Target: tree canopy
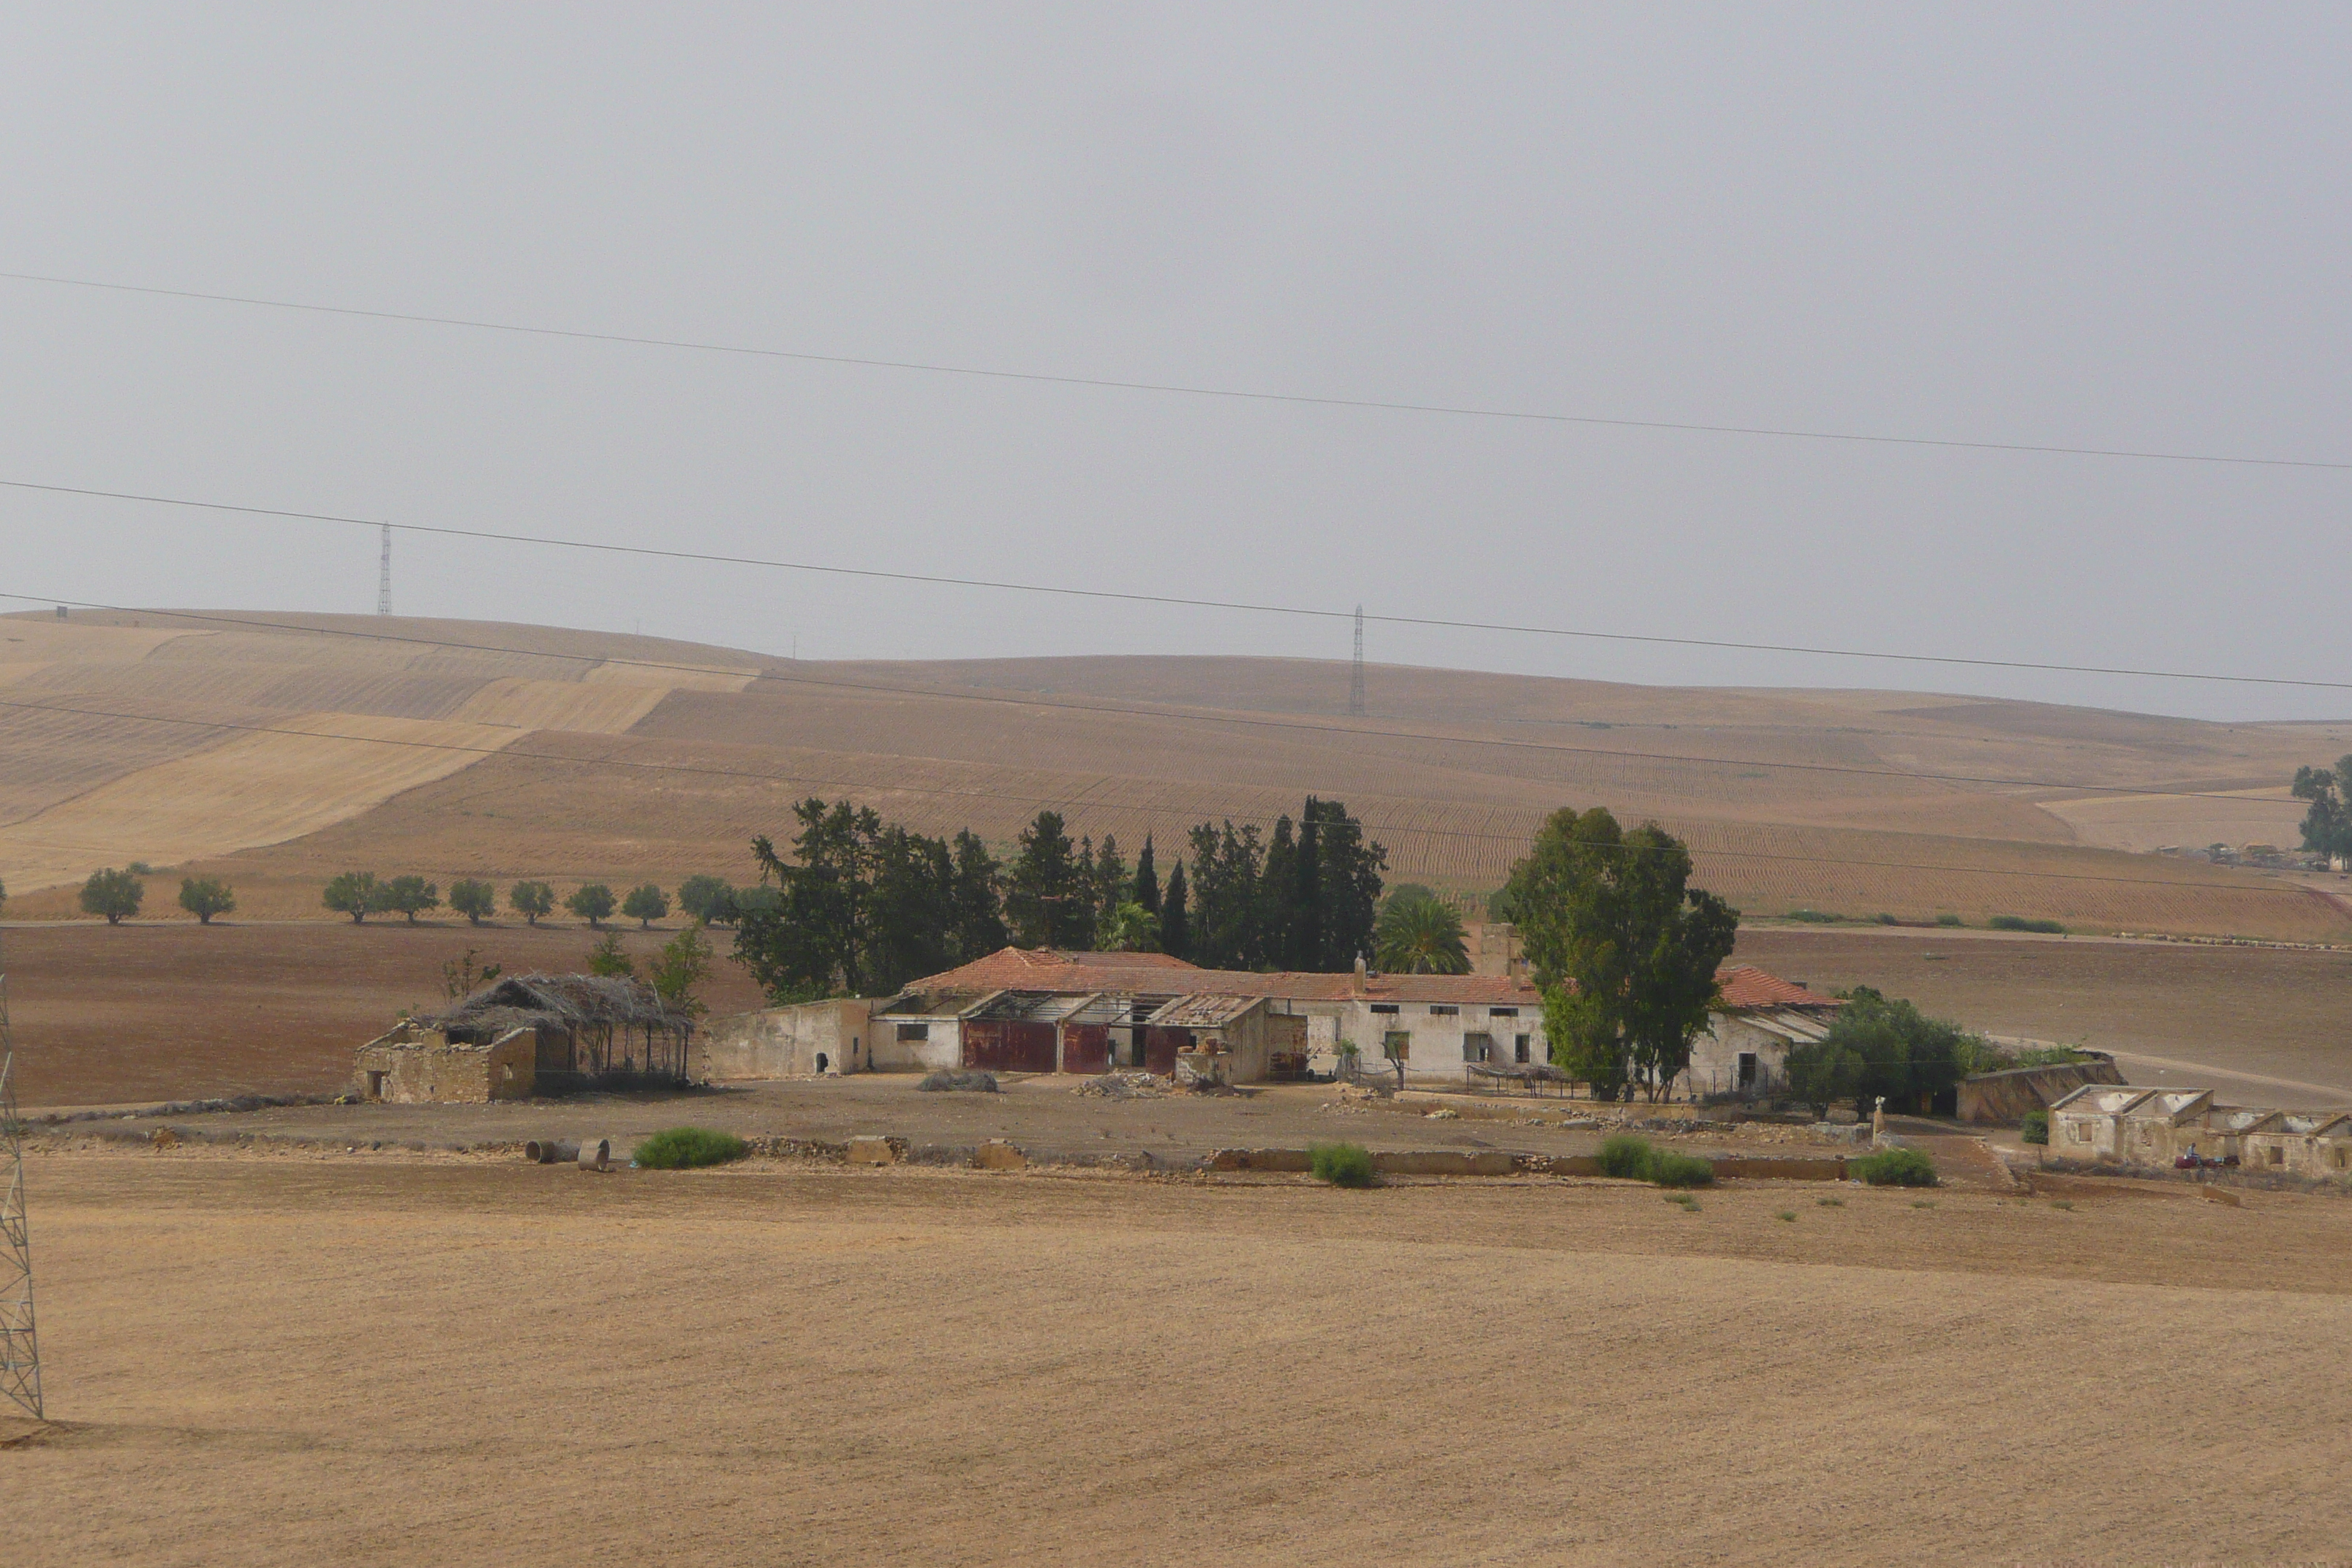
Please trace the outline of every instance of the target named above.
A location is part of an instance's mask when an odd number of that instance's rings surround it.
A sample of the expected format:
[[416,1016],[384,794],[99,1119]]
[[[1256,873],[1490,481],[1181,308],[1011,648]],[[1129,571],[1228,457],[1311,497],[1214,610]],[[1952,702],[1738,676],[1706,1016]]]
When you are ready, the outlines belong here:
[[133,870],[107,868],[92,872],[79,891],[79,904],[84,912],[103,917],[110,926],[119,924],[123,919],[137,915],[143,900],[144,886]]
[[616,907],[615,896],[609,886],[602,883],[590,883],[580,887],[566,898],[563,904],[567,910],[586,921],[592,930],[600,928],[602,921],[611,917]]
[[654,920],[667,918],[670,908],[669,899],[661,888],[655,884],[648,883],[631,889],[622,905],[622,913],[627,918],[639,919],[642,930],[647,928]]
[[676,893],[677,905],[684,913],[707,924],[725,924],[733,921],[736,913],[734,888],[723,879],[707,874],[699,874],[684,879]]
[[454,911],[466,917],[469,924],[478,926],[496,911],[496,890],[489,881],[475,879],[464,879],[453,882],[448,891],[448,905]]
[[538,919],[551,912],[555,907],[554,892],[551,885],[541,880],[519,880],[511,886],[509,895],[509,907],[525,917],[528,924],[535,927]]
[[2292,784],[2293,796],[2309,803],[2302,826],[2303,846],[2306,850],[2326,856],[2332,860],[2352,859],[2352,753],[2340,758],[2333,768],[2305,766],[2298,768]]
[[1653,822],[1627,833],[1606,809],[1557,811],[1541,827],[1530,853],[1514,867],[1506,893],[1537,983],[1545,994],[1546,1031],[1555,1064],[1606,1099],[1628,1095],[1637,1087],[1654,1100],[1687,1068],[1692,1040],[1706,1025],[1717,970],[1733,948],[1738,913],[1714,894],[1688,886],[1693,868],[1686,846]]
[[384,912],[390,909],[387,890],[372,871],[345,871],[330,879],[322,892],[322,904],[331,910],[350,915],[355,924],[363,923],[368,914]]
[[1986,1066],[1997,1056],[1986,1042],[1954,1023],[1927,1017],[1909,1000],[1887,998],[1872,987],[1859,986],[1840,994],[1844,998],[1822,1044],[1825,1048],[1851,1054],[1860,1065],[1853,1090],[1859,1110],[1867,1110],[1880,1096],[1899,1110],[1926,1111],[1935,1097],[1952,1089],[1961,1077]]
[[236,904],[234,891],[225,880],[211,877],[187,877],[183,879],[178,897],[180,907],[197,917],[201,924],[209,924],[215,916],[235,911]]
[[751,846],[763,879],[760,886],[739,890],[736,955],[778,1003],[825,996],[888,994],[909,980],[967,962],[1004,945],[999,866],[975,835],[961,832],[952,842],[910,832],[845,800],[830,804],[813,796],[794,808],[798,831],[788,860],[764,835]]
[[384,908],[404,914],[407,923],[415,924],[420,912],[439,906],[438,886],[421,876],[405,875],[394,878],[383,886]]
[[1375,924],[1373,935],[1374,962],[1379,970],[1393,973],[1447,974],[1467,973],[1470,969],[1464,924],[1456,909],[1424,888],[1405,888],[1387,900]]

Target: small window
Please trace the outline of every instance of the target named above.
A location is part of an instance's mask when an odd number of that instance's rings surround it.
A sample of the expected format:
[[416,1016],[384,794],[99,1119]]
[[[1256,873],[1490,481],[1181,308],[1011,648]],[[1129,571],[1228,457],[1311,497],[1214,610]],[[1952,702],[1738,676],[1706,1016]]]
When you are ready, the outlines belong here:
[[1466,1062],[1486,1063],[1492,1059],[1493,1043],[1491,1036],[1482,1033],[1467,1033],[1463,1037],[1463,1059]]
[[1400,1008],[1395,1004],[1371,1004],[1369,1010],[1371,1014],[1379,1016],[1393,1016],[1398,1014]]
[[2091,1137],[2091,1131],[2087,1123],[2080,1121],[2069,1121],[2068,1126],[2068,1137],[2070,1141],[2077,1142],[2088,1142]]
[[1457,1016],[1460,1012],[1457,1005],[1430,1004],[1427,1010],[1431,1016]]
[[1489,1016],[1496,1019],[1516,1018],[1519,1016],[1519,1009],[1515,1006],[1496,1006],[1489,1009]]
[[1528,1064],[1530,1060],[1530,1036],[1521,1033],[1515,1037],[1515,1062],[1521,1065]]
[[2352,1165],[2352,1152],[2340,1147],[2332,1151],[2332,1162],[2335,1168],[2341,1171]]
[[900,1023],[896,1027],[896,1039],[901,1043],[928,1041],[929,1037],[929,1025],[925,1023]]
[[1738,1059],[1738,1084],[1742,1089],[1751,1089],[1755,1086],[1759,1060],[1756,1052],[1741,1052]]
[[2267,1163],[2273,1165],[2284,1165],[2284,1148],[2274,1144],[2267,1148]]
[[1383,1037],[1383,1047],[1385,1058],[1395,1061],[1404,1061],[1410,1058],[1411,1034],[1407,1031],[1388,1031]]

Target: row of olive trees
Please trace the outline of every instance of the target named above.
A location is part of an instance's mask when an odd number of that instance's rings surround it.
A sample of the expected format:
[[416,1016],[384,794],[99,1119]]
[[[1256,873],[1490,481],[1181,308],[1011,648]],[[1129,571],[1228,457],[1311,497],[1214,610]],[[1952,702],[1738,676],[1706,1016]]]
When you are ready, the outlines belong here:
[[[145,897],[144,867],[137,862],[131,868],[95,870],[79,889],[79,906],[85,913],[104,918],[110,926],[139,914]],[[224,880],[211,877],[184,877],[178,900],[183,909],[197,916],[201,923],[209,924],[215,916],[236,910],[235,890]],[[5,889],[0,888],[0,902],[5,902]]]
[[[400,913],[413,925],[419,914],[442,906],[439,886],[419,875],[380,879],[371,871],[346,871],[331,879],[321,894],[324,906],[362,924],[370,914]],[[615,913],[640,921],[641,929],[670,913],[671,899],[659,886],[648,882],[618,896],[604,883],[587,883],[577,888],[562,900],[562,907],[596,929]],[[477,926],[498,912],[498,890],[488,879],[461,879],[449,885],[446,906]],[[507,892],[508,908],[532,926],[558,907],[555,889],[546,881],[526,879],[514,882]]]

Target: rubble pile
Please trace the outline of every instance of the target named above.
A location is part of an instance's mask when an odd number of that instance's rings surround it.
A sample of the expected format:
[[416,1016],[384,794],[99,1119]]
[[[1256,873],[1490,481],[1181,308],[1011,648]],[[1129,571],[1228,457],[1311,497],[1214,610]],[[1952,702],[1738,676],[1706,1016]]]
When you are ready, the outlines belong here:
[[1160,1098],[1171,1092],[1171,1083],[1145,1071],[1114,1072],[1089,1079],[1078,1085],[1074,1092],[1079,1095],[1115,1100]]

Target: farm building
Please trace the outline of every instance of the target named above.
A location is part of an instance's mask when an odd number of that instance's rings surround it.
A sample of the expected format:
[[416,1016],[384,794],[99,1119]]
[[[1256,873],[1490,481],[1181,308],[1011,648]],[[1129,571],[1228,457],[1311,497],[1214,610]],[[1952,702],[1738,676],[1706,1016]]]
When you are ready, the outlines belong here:
[[[1010,949],[913,983],[891,998],[808,1004],[713,1021],[706,1030],[705,1077],[716,1079],[814,1072],[959,1069],[1094,1074],[1118,1068],[1170,1073],[1187,1054],[1216,1058],[1215,1073],[1238,1083],[1300,1075],[1313,1063],[1334,1068],[1349,1053],[1366,1068],[1397,1072],[1406,1082],[1460,1083],[1546,1065],[1541,994],[1528,980],[1507,974],[1438,975],[1206,971],[1162,954]],[[1726,1083],[1778,1081],[1790,1043],[1817,1036],[1836,1002],[1745,965],[1722,972],[1726,1005],[1701,1043]],[[1685,1095],[1710,1081],[1696,1071],[1680,1085]]]
[[1687,1075],[1678,1087],[1683,1096],[1695,1099],[1717,1094],[1766,1094],[1785,1082],[1787,1055],[1795,1046],[1822,1040],[1842,1003],[1747,964],[1727,965],[1717,973],[1718,1005],[1710,1015],[1708,1028],[1694,1040]]
[[710,1020],[695,1037],[693,1077],[698,1081],[768,1079],[864,1071],[871,1068],[871,1003],[849,997],[778,1007]]
[[2306,1177],[2344,1177],[2352,1173],[2352,1114],[2339,1110],[2318,1112],[2279,1112],[2241,1137],[2240,1163],[2247,1169]]
[[2122,1084],[2124,1078],[2111,1057],[2103,1052],[2081,1052],[2085,1059],[2069,1063],[2011,1068],[1969,1076],[1961,1080],[1955,1092],[1955,1114],[1959,1121],[1980,1124],[2019,1122],[2028,1112],[2046,1109],[2079,1088],[2094,1084]]
[[520,1099],[614,1082],[686,1082],[693,1019],[664,1005],[650,988],[634,980],[617,977],[534,974],[500,979],[440,1014],[414,1016],[359,1048],[356,1063],[358,1090],[368,1100],[406,1103]]
[[2049,1159],[2055,1163],[2133,1164],[2166,1170],[2185,1156],[2235,1163],[2245,1169],[2294,1176],[2342,1178],[2352,1174],[2352,1111],[2306,1112],[2215,1105],[2210,1090],[2092,1085],[2070,1094],[2051,1108]]

